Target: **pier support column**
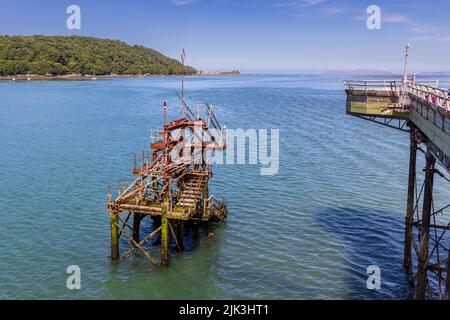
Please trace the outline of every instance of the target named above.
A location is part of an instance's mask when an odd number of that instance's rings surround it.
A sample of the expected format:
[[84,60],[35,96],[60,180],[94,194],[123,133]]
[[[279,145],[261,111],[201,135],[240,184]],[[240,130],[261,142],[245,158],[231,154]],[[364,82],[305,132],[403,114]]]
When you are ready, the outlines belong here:
[[111,235],[111,260],[118,260],[119,258],[119,235],[118,228],[119,218],[119,214],[118,212],[110,211],[110,215]]
[[176,232],[177,242],[179,246],[179,250],[181,251],[184,250],[183,237],[184,239],[184,221],[178,220],[176,226]]
[[154,199],[154,201],[157,202],[158,200],[159,195],[158,192],[159,190],[158,185],[158,181],[155,177],[153,180]]
[[[158,201],[159,195],[158,190],[159,192],[158,182],[157,178],[154,178],[153,181],[154,200],[154,202]],[[158,157],[157,153],[155,152],[153,152],[153,156],[152,159],[154,163]]]
[[426,295],[427,283],[427,275],[429,243],[430,222],[431,218],[433,186],[435,167],[435,160],[431,152],[427,151],[426,156],[425,181],[423,207],[422,218],[420,232],[420,241],[418,261],[416,296],[417,299],[424,300]]
[[449,300],[450,300],[450,247],[449,250],[447,265],[446,282],[446,299]]
[[140,226],[142,217],[141,214],[137,213],[134,213],[133,220],[133,225],[132,236],[133,240],[137,243],[139,243],[140,239],[139,234],[140,236]]
[[203,215],[205,215],[210,214],[206,211],[208,211],[208,206],[209,190],[208,185],[207,183],[203,191]]
[[416,170],[416,163],[418,142],[417,137],[417,130],[412,124],[410,127],[410,148],[409,171],[408,186],[407,205],[405,223],[404,255],[403,263],[404,269],[411,270],[412,261],[411,256],[412,245],[413,237],[413,224],[415,201],[415,192]]
[[168,208],[167,202],[164,202],[162,207],[161,222],[161,263],[164,267],[169,265],[169,232],[169,224],[167,216],[167,212]]

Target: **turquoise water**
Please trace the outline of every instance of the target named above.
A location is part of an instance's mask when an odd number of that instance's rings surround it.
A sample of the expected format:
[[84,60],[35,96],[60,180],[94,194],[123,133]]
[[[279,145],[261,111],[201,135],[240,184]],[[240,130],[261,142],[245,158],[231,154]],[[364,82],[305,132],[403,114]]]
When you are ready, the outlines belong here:
[[[342,88],[341,76],[287,76],[200,77],[187,79],[187,96],[192,101],[207,100],[213,104],[218,118],[230,128],[280,128],[280,170],[276,176],[261,176],[258,165],[230,165],[216,166],[211,193],[228,199],[230,215],[226,223],[211,226],[215,239],[205,238],[206,226],[189,240],[185,253],[171,252],[171,266],[167,269],[149,265],[146,258],[138,255],[114,265],[109,260],[109,217],[105,208],[107,186],[123,177],[129,177],[132,169],[132,153],[147,148],[150,129],[160,128],[162,121],[162,102],[167,98],[170,117],[176,117],[179,111],[175,96],[180,83],[178,78],[126,79],[81,81],[0,82],[0,207],[2,220],[0,226],[0,299],[85,299],[102,298],[142,299],[179,298],[193,299],[240,298],[291,299],[387,299],[408,297],[407,276],[401,267],[409,139],[407,134],[365,122],[345,115],[345,95]],[[379,265],[382,273],[382,290],[372,292],[366,288],[366,268],[370,265]],[[81,267],[81,290],[68,290],[66,269],[70,264]],[[449,197],[444,184],[437,181],[436,199]],[[144,231],[150,232],[151,219],[144,221]],[[424,166],[420,157],[418,165]]]

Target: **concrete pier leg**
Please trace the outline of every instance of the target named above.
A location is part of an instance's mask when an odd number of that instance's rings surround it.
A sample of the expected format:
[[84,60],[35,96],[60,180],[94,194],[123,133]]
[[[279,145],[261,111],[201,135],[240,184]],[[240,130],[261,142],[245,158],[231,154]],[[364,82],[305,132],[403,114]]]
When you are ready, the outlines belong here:
[[110,216],[111,234],[111,260],[118,260],[119,258],[119,234],[118,229],[119,217],[119,213],[117,212],[110,212]]
[[140,239],[140,226],[142,217],[141,214],[137,213],[134,213],[133,222],[133,224],[132,237],[135,242],[139,243]]
[[407,205],[405,223],[404,255],[403,264],[404,268],[411,271],[412,260],[411,255],[413,235],[413,220],[414,216],[415,196],[416,167],[417,149],[417,135],[415,127],[411,125],[410,130],[410,148],[409,171],[408,186]]
[[420,236],[420,241],[418,261],[416,296],[417,299],[424,300],[426,295],[427,281],[428,253],[430,225],[432,205],[433,184],[435,165],[435,160],[432,154],[427,150],[426,157],[425,182],[423,207]]
[[164,267],[169,265],[169,224],[167,216],[167,207],[165,203],[163,206],[161,218],[161,228],[162,226],[161,233],[161,263]]

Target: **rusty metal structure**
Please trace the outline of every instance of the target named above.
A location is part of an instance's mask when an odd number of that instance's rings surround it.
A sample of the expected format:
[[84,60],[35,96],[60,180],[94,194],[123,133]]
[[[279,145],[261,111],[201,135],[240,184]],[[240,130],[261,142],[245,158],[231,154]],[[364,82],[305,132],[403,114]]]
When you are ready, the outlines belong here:
[[[410,136],[410,149],[409,170],[403,264],[409,275],[413,290],[414,297],[418,299],[450,299],[450,218],[444,214],[450,210],[450,204],[446,203],[436,205],[433,190],[435,179],[450,181],[447,176],[450,172],[450,94],[449,90],[441,87],[442,83],[418,83],[415,76],[408,80],[407,67],[409,45],[406,46],[404,78],[400,81],[375,80],[361,81],[344,81],[347,98],[347,114],[393,128],[408,132]],[[418,183],[416,159],[418,151],[425,154],[425,163],[423,183]]]
[[[182,111],[179,119],[168,122],[166,114],[167,105],[164,101],[164,128],[157,132],[159,139],[151,139],[149,150],[144,150],[139,162],[135,154],[133,172],[134,180],[130,183],[121,183],[117,189],[117,197],[112,198],[112,187],[109,191],[107,207],[110,215],[111,237],[111,260],[118,260],[121,256],[119,248],[120,237],[124,237],[132,245],[122,254],[122,258],[134,252],[139,252],[145,255],[151,263],[159,263],[143,246],[153,238],[160,235],[160,262],[164,267],[169,265],[169,250],[171,238],[175,242],[177,250],[183,250],[183,236],[186,223],[191,222],[199,223],[213,221],[222,222],[228,215],[226,200],[218,201],[209,192],[209,180],[213,177],[212,166],[205,155],[214,152],[223,152],[226,148],[225,131],[219,123],[209,103],[198,105],[196,115],[184,99],[184,79],[182,85],[182,95],[178,95]],[[142,220],[147,216],[152,217],[157,227],[147,235],[141,236],[140,227]],[[184,49],[182,59],[184,63]],[[132,215],[132,223],[129,221]]]

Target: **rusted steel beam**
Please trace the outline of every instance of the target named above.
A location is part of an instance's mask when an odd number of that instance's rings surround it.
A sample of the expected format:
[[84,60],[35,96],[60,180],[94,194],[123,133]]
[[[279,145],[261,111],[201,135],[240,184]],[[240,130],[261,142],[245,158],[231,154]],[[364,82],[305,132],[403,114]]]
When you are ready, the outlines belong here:
[[[124,225],[124,227],[128,225],[128,221],[131,215],[131,213],[128,213],[128,214],[125,220],[122,220],[122,221]],[[123,232],[119,231],[119,238],[121,237],[122,233]],[[121,221],[120,217],[119,215],[119,218]]]
[[448,258],[447,264],[446,277],[446,299],[449,300],[450,300],[450,249],[449,247]]
[[173,238],[175,241],[177,249],[177,251],[181,251],[181,248],[179,242],[178,244],[178,239],[173,228],[171,223],[169,219],[168,222],[168,223],[170,230],[171,233]]
[[133,220],[133,224],[132,237],[134,241],[139,243],[140,227],[142,217],[140,213],[134,213]]
[[[438,272],[443,273],[445,273],[447,269],[447,257],[446,259],[432,264],[429,264],[427,268],[430,271],[438,273]],[[444,265],[446,266],[443,266]]]
[[[142,240],[139,243],[140,247],[141,246],[146,243],[146,242],[160,231],[161,231],[161,226],[159,227],[148,235]],[[122,256],[126,257],[129,254],[135,251],[136,249],[136,247],[132,247]]]
[[161,207],[156,205],[149,206],[145,206],[131,205],[121,204],[120,207],[123,211],[131,211],[140,213],[145,214],[160,214],[161,212]]
[[133,244],[135,248],[139,249],[149,260],[151,263],[156,264],[156,262],[149,254],[149,253],[144,250],[140,244],[134,241],[132,235],[129,235],[124,228],[120,227],[119,223],[118,225],[117,223],[116,225],[123,233],[129,241],[129,242]]
[[404,250],[404,254],[403,265],[406,270],[411,270],[412,264],[411,266],[412,261],[411,254],[413,235],[413,224],[415,201],[416,168],[417,148],[418,144],[417,135],[417,130],[411,123],[410,128],[410,152],[409,169],[408,186],[407,207],[405,221],[405,229]]
[[433,184],[435,168],[435,159],[431,153],[428,150],[425,156],[426,160],[425,177],[425,182],[422,217],[422,227],[420,231],[420,240],[418,262],[416,293],[416,299],[423,300],[425,299],[427,284],[427,268],[429,257],[428,253],[429,250],[430,224],[432,209],[432,204]]
[[161,265],[166,266],[170,265],[169,264],[169,244],[170,240],[169,235],[169,224],[167,216],[168,207],[167,209],[167,203],[164,203],[162,212],[161,217]]
[[[450,230],[450,225],[440,225],[430,224],[430,228],[434,229],[443,230]],[[422,228],[422,224],[418,222],[414,222],[413,225],[414,226],[418,228]]]
[[202,208],[203,206],[203,216],[207,215],[208,213],[207,211],[208,209],[209,190],[209,187],[207,182],[204,187],[204,189],[202,193],[203,199]]
[[114,260],[118,260],[119,258],[119,237],[118,228],[117,226],[119,222],[119,213],[117,212],[110,212],[110,217],[111,237],[111,259]]
[[184,221],[182,221],[178,220],[177,222],[176,220],[176,237],[178,245],[180,251],[183,251],[184,249]]

